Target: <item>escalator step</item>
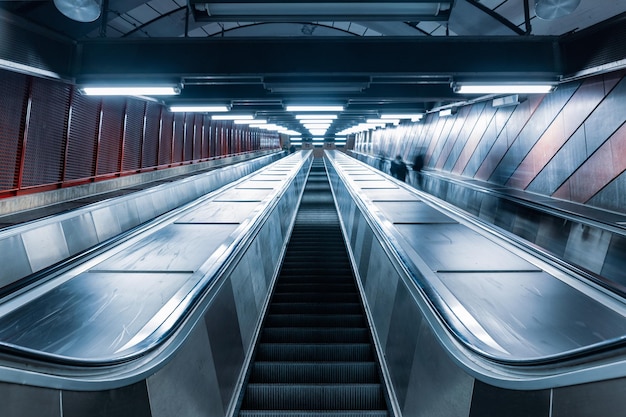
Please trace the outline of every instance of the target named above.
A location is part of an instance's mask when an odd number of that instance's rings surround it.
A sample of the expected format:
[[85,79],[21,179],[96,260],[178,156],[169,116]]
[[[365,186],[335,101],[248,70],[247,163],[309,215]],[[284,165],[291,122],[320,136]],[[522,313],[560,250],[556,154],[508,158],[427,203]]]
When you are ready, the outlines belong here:
[[266,343],[365,343],[369,342],[369,329],[365,328],[264,328],[261,335],[261,342]]
[[261,343],[258,347],[256,360],[261,361],[282,361],[331,362],[335,361],[342,362],[349,361],[360,362],[373,361],[374,357],[371,345],[367,343],[349,344],[304,344],[282,343]]
[[306,363],[298,362],[294,363],[278,362],[256,362],[253,367],[252,373],[250,379],[250,383],[308,383],[312,384],[317,383],[357,383],[374,384],[379,382],[379,378],[376,363],[372,362],[357,363],[353,362],[343,363],[339,362],[333,363]]
[[381,410],[377,410],[337,411],[311,411],[289,410],[284,411],[276,410],[242,410],[239,415],[242,417],[388,417],[388,412]]
[[269,327],[357,327],[364,327],[367,325],[363,316],[359,314],[330,315],[310,314],[269,314],[266,319],[265,325]]
[[352,282],[346,283],[307,283],[281,283],[276,286],[275,293],[292,293],[299,292],[297,293],[310,292],[322,292],[345,293],[353,293],[357,290]]
[[322,304],[318,303],[272,303],[269,308],[269,313],[274,314],[361,314],[362,310],[359,303],[326,303]]
[[278,293],[274,294],[273,301],[279,303],[289,302],[296,303],[302,302],[319,303],[359,303],[359,297],[357,293],[330,293],[318,292],[312,293],[306,292],[308,293]]
[[248,384],[242,405],[242,409],[264,410],[297,410],[301,409],[314,410],[355,410],[359,409],[370,410],[384,410],[386,406],[381,384],[347,384],[335,385],[307,384]]

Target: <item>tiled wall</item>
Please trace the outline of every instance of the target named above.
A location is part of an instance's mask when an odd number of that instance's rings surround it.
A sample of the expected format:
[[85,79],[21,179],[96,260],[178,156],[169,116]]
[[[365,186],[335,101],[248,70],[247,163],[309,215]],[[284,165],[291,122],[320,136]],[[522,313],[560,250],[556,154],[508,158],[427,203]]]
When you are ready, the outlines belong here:
[[626,72],[620,71],[592,77],[560,85],[552,94],[529,96],[517,106],[494,108],[489,100],[462,107],[452,117],[439,117],[437,112],[429,114],[420,122],[377,131],[357,138],[355,150],[393,158],[400,153],[406,162],[412,162],[416,154],[425,153],[425,168],[464,176],[557,198],[620,212],[626,212]]

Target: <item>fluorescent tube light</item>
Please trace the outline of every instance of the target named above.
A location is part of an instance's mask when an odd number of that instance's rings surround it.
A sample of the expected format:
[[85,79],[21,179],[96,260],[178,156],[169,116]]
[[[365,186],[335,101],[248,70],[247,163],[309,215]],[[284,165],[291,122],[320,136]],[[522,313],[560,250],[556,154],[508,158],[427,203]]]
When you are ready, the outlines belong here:
[[329,124],[329,125],[334,122],[333,121],[332,119],[304,119],[300,120],[301,123],[306,125],[307,124],[314,124],[318,123],[323,124]]
[[255,116],[249,115],[244,115],[238,114],[240,115],[215,115],[211,116],[212,121],[213,120],[253,120]]
[[320,119],[333,120],[337,119],[337,115],[332,114],[299,114],[295,116],[297,120],[312,119]]
[[83,87],[79,89],[86,95],[107,96],[141,96],[172,95],[176,95],[180,94],[180,88],[173,86],[100,86],[98,87]]
[[320,123],[308,123],[303,125],[308,129],[327,129],[330,127],[330,123],[324,123],[326,124]]
[[439,111],[439,116],[441,117],[445,117],[450,116],[454,113],[452,108],[447,108],[449,109],[444,109]]
[[301,112],[299,111],[306,112],[317,112],[315,111],[324,112],[326,111],[331,112],[340,112],[344,110],[343,106],[307,106],[293,105],[291,106],[286,106],[286,111]]
[[259,125],[266,124],[266,120],[260,119],[252,119],[254,120],[246,119],[235,119],[234,122],[234,124],[246,124],[250,125],[255,124]]
[[310,129],[309,132],[313,135],[325,135],[327,130],[325,129]]
[[393,123],[394,124],[398,124],[400,123],[400,119],[370,119],[366,120],[367,123],[378,124],[389,124]]
[[555,86],[551,84],[517,84],[514,83],[510,84],[459,84],[454,87],[454,92],[462,94],[542,94],[550,92]]
[[180,106],[174,105],[176,106],[170,106],[169,109],[172,112],[205,112],[209,113],[218,112],[225,112],[229,111],[228,106],[195,106],[191,105],[187,106]]

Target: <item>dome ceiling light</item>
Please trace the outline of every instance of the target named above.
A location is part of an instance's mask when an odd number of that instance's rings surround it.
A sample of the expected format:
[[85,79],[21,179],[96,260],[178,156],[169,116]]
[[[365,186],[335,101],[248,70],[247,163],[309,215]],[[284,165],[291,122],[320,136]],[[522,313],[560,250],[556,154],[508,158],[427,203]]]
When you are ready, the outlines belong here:
[[581,0],[535,0],[535,13],[538,18],[545,20],[553,20],[571,14],[579,5]]
[[56,7],[62,14],[71,19],[80,22],[92,22],[96,20],[100,17],[102,7],[101,0],[53,0]]

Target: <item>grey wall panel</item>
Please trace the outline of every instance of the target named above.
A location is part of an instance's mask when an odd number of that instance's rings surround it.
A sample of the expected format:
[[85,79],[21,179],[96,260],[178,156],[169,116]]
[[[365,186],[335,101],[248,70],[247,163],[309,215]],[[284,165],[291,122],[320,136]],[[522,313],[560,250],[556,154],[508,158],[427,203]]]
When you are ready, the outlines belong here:
[[176,354],[173,360],[157,373],[149,377],[147,381],[152,417],[169,417],[224,416],[225,412],[222,404],[213,357],[209,348],[209,341],[206,326],[197,326]]
[[[550,390],[532,391],[523,391],[503,389],[476,381],[474,387],[472,402],[470,413],[470,417],[498,416],[517,417],[525,417],[529,416],[538,417],[555,417],[550,412]],[[604,416],[607,414],[602,413],[596,414],[592,413],[586,415],[600,415]]]
[[104,207],[93,211],[92,210],[92,215],[99,241],[101,242],[119,234],[122,232],[117,216],[115,216],[110,207]]
[[64,391],[62,399],[63,417],[83,417],[88,416],[101,417],[151,417],[150,407],[147,388],[145,380],[135,384],[117,389],[104,391],[77,392],[69,391]]
[[24,385],[20,385],[0,383],[0,398],[2,398],[0,405],[0,415],[3,417],[62,417],[61,404],[61,394],[59,390],[32,387]]
[[256,298],[249,264],[245,258],[239,261],[237,266],[230,276],[238,319],[240,333],[244,351],[252,348],[252,341],[253,333],[260,315],[260,311],[257,307]]
[[221,288],[213,303],[205,315],[205,321],[211,350],[215,365],[217,378],[223,409],[227,410],[245,357],[233,291],[230,281],[226,281]]
[[473,378],[462,371],[446,353],[433,333],[427,322],[423,321],[420,326],[418,339],[412,360],[412,365],[405,403],[403,409],[403,416],[428,417],[465,417],[469,416],[470,407],[474,382]]
[[70,255],[74,255],[86,249],[95,245],[99,242],[92,216],[90,213],[83,213],[83,214],[69,218],[61,222],[61,223]]
[[69,250],[60,224],[56,223],[52,223],[45,226],[23,232],[22,237],[31,267],[34,272],[42,269],[66,258],[69,257]]
[[407,397],[407,391],[411,376],[412,364],[414,353],[416,349],[419,332],[422,324],[422,315],[403,282],[400,282],[397,286],[397,290],[393,307],[390,326],[385,351],[386,363],[390,373],[395,389],[396,397],[399,404],[404,404]]
[[118,219],[119,225],[120,223],[121,230],[128,230],[136,226],[141,223],[135,199],[126,199],[112,207]]
[[626,379],[621,378],[591,384],[557,388],[553,389],[552,402],[552,413],[549,417],[586,417],[591,416],[614,417],[619,417],[624,416],[625,408],[624,392],[626,391]]
[[584,266],[593,272],[600,273],[607,253],[611,238],[610,232],[580,224],[576,224],[572,226],[564,255],[566,260],[575,264]]
[[3,287],[31,273],[32,271],[22,239],[20,235],[13,235],[0,239],[0,252],[9,259],[11,259],[11,262],[6,262],[0,269],[0,287]]
[[366,286],[366,292],[372,315],[379,337],[382,347],[386,346],[390,323],[392,310],[395,302],[396,290],[399,278],[398,273],[390,262],[379,243],[376,241],[372,248]]

